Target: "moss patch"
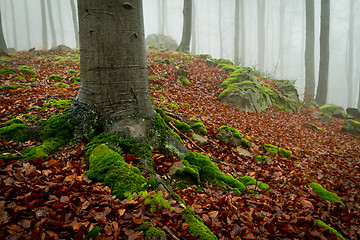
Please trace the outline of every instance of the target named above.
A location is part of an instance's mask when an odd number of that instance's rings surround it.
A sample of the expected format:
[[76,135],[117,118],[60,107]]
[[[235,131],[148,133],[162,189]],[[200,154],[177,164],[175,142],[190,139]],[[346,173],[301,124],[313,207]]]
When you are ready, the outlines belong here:
[[2,68],[4,69],[0,69],[0,74],[7,75],[16,73],[16,70],[12,68]]
[[58,75],[54,74],[53,74],[49,76],[49,79],[52,80],[57,81],[61,81],[62,79],[62,77]]
[[2,85],[4,86],[0,86],[0,90],[8,90],[6,89],[11,90],[16,90],[20,88],[27,88],[26,86],[20,85]]
[[264,190],[268,190],[270,189],[268,184],[266,184],[253,178],[249,176],[242,176],[244,177],[240,177],[239,180],[246,186],[253,185],[258,187],[259,189]]
[[195,119],[189,119],[190,122],[193,122],[192,129],[193,127],[194,131],[203,135],[207,135],[208,133],[208,132],[205,126],[201,120]]
[[327,104],[322,106],[318,109],[322,112],[328,115],[332,116],[337,115],[342,115],[340,114],[344,113],[344,109],[342,107],[332,104]]
[[21,66],[18,68],[21,73],[25,75],[34,75],[37,73],[33,70],[31,70],[31,67],[27,66]]
[[215,234],[210,231],[208,227],[204,224],[201,218],[195,215],[192,211],[188,209],[184,209],[182,212],[184,221],[189,224],[189,232],[196,236],[201,240],[214,240],[218,239]]
[[21,119],[16,119],[16,118],[9,121],[4,124],[4,127],[0,128],[0,137],[6,140],[6,141],[10,141],[12,140],[16,142],[22,142],[27,140],[26,135],[26,131],[27,127]]
[[336,202],[342,204],[344,207],[345,205],[336,194],[329,191],[324,188],[323,187],[322,185],[318,183],[312,182],[313,183],[309,183],[309,184],[312,188],[316,194],[317,194],[325,201]]
[[166,236],[165,232],[150,225],[151,224],[147,221],[146,221],[142,223],[134,230],[139,231],[143,231],[147,237],[151,238],[158,239],[166,238]]
[[333,228],[329,226],[325,223],[318,219],[316,219],[313,221],[319,225],[319,226],[324,227],[330,232],[334,234],[339,238],[343,240],[347,240],[347,238],[346,238],[339,232]]

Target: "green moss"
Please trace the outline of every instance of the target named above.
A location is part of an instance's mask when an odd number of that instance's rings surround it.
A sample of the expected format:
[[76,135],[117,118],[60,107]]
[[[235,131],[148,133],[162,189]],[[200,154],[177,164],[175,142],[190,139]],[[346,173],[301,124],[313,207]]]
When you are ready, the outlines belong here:
[[324,227],[331,233],[335,234],[337,237],[343,240],[347,240],[348,239],[344,237],[340,232],[329,226],[325,223],[318,219],[316,219],[313,221],[319,225],[319,226]]
[[21,157],[17,155],[10,156],[6,155],[7,156],[0,154],[0,159],[1,159],[5,162],[9,162],[15,160],[19,160]]
[[7,75],[16,73],[16,70],[12,68],[7,68],[9,67],[1,69],[0,70],[0,74]]
[[98,181],[103,181],[106,186],[109,186],[112,191],[112,194],[116,195],[118,198],[123,199],[135,192],[138,192],[144,190],[147,184],[147,179],[140,174],[136,171],[133,171],[131,167],[125,162],[121,155],[115,152],[106,145],[102,144],[97,146],[93,151],[92,149],[89,159],[90,164],[89,166],[89,170],[84,173],[91,179]]
[[214,240],[218,239],[215,234],[210,231],[208,227],[204,224],[201,218],[195,215],[192,211],[188,209],[184,209],[182,212],[183,216],[182,217],[183,221],[184,221],[189,224],[189,232],[200,239],[201,240]]
[[31,67],[27,66],[21,66],[18,68],[21,73],[25,75],[34,75],[37,73],[33,70],[31,70]]
[[265,156],[261,155],[259,155],[257,156],[253,158],[255,159],[253,160],[257,161],[266,162],[270,160]]
[[27,88],[26,86],[20,85],[2,85],[4,86],[0,86],[0,90],[7,90],[5,89],[12,90],[16,90],[20,88]]
[[160,105],[164,105],[170,107],[171,108],[178,109],[181,107],[177,104],[174,104],[165,102],[161,102],[163,103],[160,103]]
[[73,100],[61,100],[51,99],[48,101],[48,105],[49,105],[54,108],[61,109],[63,109],[71,105],[72,101]]
[[181,76],[180,79],[181,83],[182,83],[187,86],[190,85],[190,82],[186,76]]
[[89,239],[100,235],[100,228],[98,226],[94,226],[92,230],[87,234],[87,238],[89,238]]
[[15,118],[9,121],[4,124],[4,127],[0,128],[0,137],[8,141],[12,140],[16,142],[23,142],[27,140],[26,131],[27,128],[23,121]]
[[244,177],[240,177],[239,179],[245,186],[252,185],[256,185],[259,189],[264,190],[268,190],[270,189],[268,185],[269,184],[266,184],[251,177],[247,176],[242,176]]
[[164,97],[165,96],[161,94],[160,93],[159,98],[163,99],[167,99]]
[[64,88],[68,88],[68,84],[61,82],[59,82],[54,85],[56,86]]
[[154,57],[154,61],[160,63],[165,63],[162,59],[158,57]]
[[159,90],[162,88],[158,86],[151,86],[150,89]]
[[225,125],[220,127],[219,127],[217,131],[219,132],[224,129],[233,133],[233,136],[237,138],[242,139],[242,134],[236,129]]
[[134,230],[139,231],[143,231],[147,237],[159,239],[165,238],[166,236],[165,232],[154,227],[150,225],[151,224],[147,221],[146,221],[142,223]]
[[62,79],[62,77],[58,75],[54,74],[50,75],[49,78],[50,80],[61,81]]
[[73,125],[73,120],[71,116],[67,114],[63,113],[58,114],[51,117],[45,122],[44,129],[41,133],[41,140],[45,141],[46,139],[51,138],[57,138],[62,139],[66,141],[70,141],[73,137],[74,128]]
[[173,121],[173,118],[169,117],[164,111],[163,109],[156,107],[155,108],[156,112],[160,114],[163,119],[166,123],[169,122]]
[[250,148],[250,143],[247,139],[243,138],[242,137],[241,142],[242,146],[246,148]]
[[76,62],[80,60],[80,54],[76,52],[71,54],[61,56],[57,56],[56,59],[56,60],[58,60],[53,63],[57,65],[62,64],[68,62]]
[[176,128],[183,131],[184,132],[189,133],[187,132],[192,132],[194,131],[190,128],[189,124],[188,124],[184,122],[176,122],[175,125]]
[[273,145],[269,144],[264,144],[265,149],[266,147],[267,152],[271,153],[272,154],[277,154],[279,150],[279,148]]
[[304,123],[304,126],[308,128],[310,128],[316,130],[323,131],[323,129],[319,127],[314,124],[308,123]]
[[80,77],[70,77],[70,81],[72,81],[74,83],[79,83],[80,81]]
[[288,150],[286,150],[282,148],[278,148],[278,151],[280,152],[278,152],[280,156],[288,158],[292,155],[292,152]]
[[37,78],[32,78],[28,81],[32,82],[36,82],[37,80]]
[[319,110],[328,115],[332,116],[338,114],[340,114],[344,112],[344,109],[342,107],[332,104],[328,104],[321,106],[319,109]]
[[[157,210],[157,207],[171,210],[172,212],[173,208],[170,203],[170,202],[164,199],[164,193],[161,191],[156,192],[152,193],[149,194],[147,191],[143,191],[136,195],[135,196],[135,198],[137,196],[145,198],[144,203],[146,205],[150,205],[150,212],[153,213]],[[133,198],[134,196],[132,196],[130,197]]]
[[76,73],[76,74],[80,73],[78,71],[71,69],[69,71],[68,69],[68,74]]
[[319,195],[324,201],[337,202],[345,206],[345,205],[336,194],[329,191],[324,188],[323,187],[322,185],[318,183],[313,182],[308,184],[311,186],[315,193]]
[[201,120],[199,120],[193,124],[192,127],[195,131],[195,132],[199,133],[203,135],[207,135],[208,133],[208,132],[205,126]]
[[32,110],[38,111],[42,111],[43,109],[44,108],[37,106],[33,106],[35,107],[30,107],[29,106],[28,111],[34,111]]

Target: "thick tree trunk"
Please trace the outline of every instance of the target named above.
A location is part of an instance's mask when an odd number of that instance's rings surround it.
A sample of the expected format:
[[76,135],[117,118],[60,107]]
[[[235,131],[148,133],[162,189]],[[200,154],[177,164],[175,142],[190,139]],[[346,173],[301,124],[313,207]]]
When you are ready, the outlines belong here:
[[42,27],[42,46],[44,50],[47,50],[48,48],[48,43],[47,28],[46,17],[45,4],[45,0],[40,0],[41,7],[41,11]]
[[314,28],[314,0],[306,0],[306,33],[305,56],[305,91],[304,96],[305,94],[305,99],[314,99],[315,95],[315,71],[314,48],[315,38],[314,33],[315,35]]
[[17,41],[16,24],[16,19],[15,14],[14,5],[13,1],[10,1],[11,10],[12,16],[12,23],[13,39],[13,45],[16,50],[18,49]]
[[24,2],[25,16],[26,33],[27,47],[30,48],[32,47],[31,42],[30,33],[30,29],[31,31],[30,25],[29,10],[27,0],[22,1]]
[[57,46],[57,42],[56,38],[55,27],[53,19],[52,9],[51,0],[49,1],[47,1],[47,7],[49,19],[51,33],[52,39],[52,46],[51,46],[52,48]]
[[348,40],[347,59],[348,59],[347,64],[347,73],[348,85],[347,104],[350,108],[351,107],[353,103],[354,99],[353,94],[353,87],[354,89],[353,82],[353,55],[354,57],[353,50],[353,46],[354,18],[354,0],[350,0],[350,6],[349,23],[348,36]]
[[192,20],[192,0],[184,0],[183,15],[183,27],[182,38],[179,46],[178,47],[178,51],[182,52],[189,53],[190,49],[191,32]]
[[155,117],[155,112],[150,98],[147,75],[142,10],[142,0],[125,1],[113,0],[106,1],[90,0],[79,0],[78,2],[81,55],[80,65],[81,69],[81,84],[77,97],[77,101],[88,105],[102,116],[106,120],[105,131],[111,134],[120,135],[128,135],[141,138],[145,136],[147,120]]
[[234,34],[234,62],[237,66],[239,63],[239,51],[240,45],[239,47],[240,42],[239,37],[239,16],[240,0],[235,0],[235,9],[234,7],[235,13],[235,22],[234,27],[235,25]]
[[320,42],[320,61],[319,74],[319,78],[316,97],[316,101],[320,107],[326,103],[327,98],[328,80],[329,55],[329,40],[330,18],[330,0],[321,0],[321,19]]
[[6,53],[8,52],[8,51],[6,43],[3,32],[2,24],[1,13],[1,9],[0,12],[0,51],[2,51]]
[[263,0],[257,0],[257,9],[258,29],[258,59],[259,69],[261,70],[265,70],[265,40],[265,1]]
[[76,9],[75,7],[74,0],[70,0],[70,1],[72,16],[74,31],[76,46],[76,48],[79,48],[79,43],[80,45],[79,38],[79,25],[77,21]]

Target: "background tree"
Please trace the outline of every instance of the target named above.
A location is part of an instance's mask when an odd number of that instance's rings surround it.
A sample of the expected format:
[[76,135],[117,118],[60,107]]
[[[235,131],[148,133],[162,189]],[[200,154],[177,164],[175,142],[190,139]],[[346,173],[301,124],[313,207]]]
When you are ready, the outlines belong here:
[[1,13],[1,9],[0,12],[0,51],[2,51],[6,53],[8,52],[8,51],[6,43],[3,32],[2,24]]
[[179,46],[178,47],[178,51],[189,53],[190,49],[191,32],[192,20],[192,0],[184,0],[183,15],[183,28],[181,41]]
[[235,25],[234,32],[234,62],[237,66],[239,63],[239,51],[240,46],[239,33],[239,18],[240,4],[239,0],[235,0],[235,4],[234,8],[235,14],[235,22],[234,27]]
[[60,43],[64,44],[65,40],[64,31],[63,21],[62,14],[62,0],[58,0],[57,3],[58,16],[59,28],[60,39]]
[[47,2],[47,6],[49,21],[50,25],[50,29],[52,38],[52,42],[51,47],[56,47],[57,45],[56,35],[55,31],[55,27],[53,17],[51,1],[52,0],[48,1]]
[[280,5],[279,24],[280,22],[279,31],[279,63],[281,67],[280,68],[280,74],[282,77],[284,70],[284,43],[285,17],[285,0],[280,0]]
[[13,45],[15,49],[18,49],[16,28],[16,20],[14,6],[13,0],[11,0],[10,3],[10,7],[12,15],[12,23],[13,39]]
[[329,58],[329,40],[330,18],[330,0],[321,0],[321,19],[320,42],[320,56],[319,77],[318,84],[317,88],[316,101],[320,106],[326,104],[327,97],[328,81]]
[[245,10],[244,0],[240,0],[240,31],[241,35],[240,39],[241,43],[240,48],[241,62],[244,66],[246,59],[246,48],[245,50],[246,42],[245,25]]
[[348,88],[347,100],[347,104],[348,106],[352,106],[354,100],[353,91],[353,67],[354,63],[353,58],[354,60],[354,53],[353,55],[354,50],[354,46],[353,42],[354,38],[354,10],[354,5],[355,1],[354,0],[350,0],[350,6],[349,21],[348,38],[347,59],[347,80],[348,85],[347,90]]
[[196,3],[194,0],[193,4],[194,6],[192,8],[192,15],[191,32],[191,52],[192,54],[196,54],[197,50],[197,38],[196,19],[196,13],[195,11],[196,7]]
[[264,70],[265,66],[265,1],[263,0],[257,0],[257,8],[258,32],[258,59],[259,69]]
[[218,0],[218,18],[219,16],[218,20],[219,36],[220,53],[220,58],[224,57],[223,56],[223,44],[222,27],[222,15],[221,10],[222,12],[222,7],[221,7],[222,5],[221,0]]
[[25,16],[26,34],[26,38],[28,47],[29,49],[32,45],[31,46],[30,30],[30,25],[29,10],[27,0],[24,0],[23,2],[24,4]]
[[72,15],[73,24],[75,39],[76,44],[76,48],[79,48],[79,26],[77,20],[76,10],[74,0],[70,0],[71,11]]
[[41,11],[42,27],[42,46],[44,50],[47,50],[48,48],[48,43],[47,26],[46,15],[45,4],[45,0],[40,0],[41,7]]
[[313,99],[315,96],[315,72],[314,49],[315,38],[314,21],[314,0],[306,0],[306,32],[305,55],[305,85],[304,94],[306,99]]

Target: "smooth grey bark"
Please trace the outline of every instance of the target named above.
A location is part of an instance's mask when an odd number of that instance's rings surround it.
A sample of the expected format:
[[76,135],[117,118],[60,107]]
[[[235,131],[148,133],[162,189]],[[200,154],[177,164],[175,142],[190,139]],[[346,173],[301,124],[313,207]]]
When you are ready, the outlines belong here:
[[314,19],[315,19],[314,14],[314,0],[306,0],[306,32],[305,55],[305,89],[304,96],[305,94],[305,99],[309,100],[310,99],[314,99],[315,95],[315,71],[314,48],[315,40]]
[[41,7],[41,11],[42,27],[42,46],[44,50],[47,50],[48,48],[48,44],[47,27],[46,15],[45,6],[45,0],[40,0]]
[[26,35],[26,39],[28,48],[31,48],[32,47],[31,43],[30,30],[31,30],[30,25],[29,10],[27,0],[22,1],[24,2],[25,16]]
[[10,1],[10,5],[12,16],[12,26],[13,36],[13,40],[14,48],[17,49],[17,41],[16,24],[16,20],[14,8],[14,4],[12,0]]
[[328,79],[329,57],[329,41],[330,19],[330,0],[321,0],[321,19],[320,42],[320,56],[319,77],[317,89],[316,99],[315,99],[319,106],[325,105],[327,99]]
[[120,136],[131,136],[135,138],[141,138],[145,136],[150,119],[154,117],[155,113],[150,96],[148,84],[142,8],[142,0],[123,1],[115,0],[102,1],[94,0],[78,0],[78,8],[80,36],[80,57],[81,79],[80,88],[76,100],[87,105],[101,115],[105,122],[105,132]]
[[279,13],[280,11],[279,18],[280,25],[279,34],[279,58],[280,72],[280,76],[281,76],[285,75],[283,74],[285,66],[284,61],[284,41],[285,15],[285,0],[280,0],[280,8]]
[[6,53],[8,52],[8,51],[5,39],[4,37],[2,25],[1,10],[0,11],[0,51],[2,51]]
[[73,24],[75,38],[76,48],[79,48],[79,43],[80,45],[79,38],[79,25],[77,21],[77,17],[75,5],[74,0],[70,0],[71,9]]
[[354,89],[353,82],[353,64],[354,66],[353,60],[353,56],[354,46],[353,42],[354,38],[353,34],[354,30],[354,0],[350,0],[350,7],[349,20],[348,39],[347,60],[347,77],[348,89],[347,100],[347,104],[349,107],[352,106],[354,98],[353,95],[353,87]]
[[65,43],[64,29],[63,25],[62,12],[62,4],[61,6],[62,1],[60,0],[58,0],[57,4],[58,12],[59,28],[60,39],[60,43],[63,44]]
[[240,44],[241,62],[244,66],[245,65],[246,57],[246,48],[245,50],[246,45],[246,41],[245,24],[245,9],[244,0],[240,0],[240,35],[241,43]]
[[197,42],[196,25],[196,11],[195,13],[196,6],[196,2],[193,2],[192,11],[192,17],[191,36],[191,50],[192,54],[196,54],[197,48]]
[[189,53],[190,49],[191,32],[192,20],[192,0],[184,0],[183,15],[183,23],[182,38],[180,44],[177,49],[178,51],[182,52]]
[[52,38],[52,42],[51,46],[52,48],[57,46],[57,42],[56,38],[55,27],[53,19],[52,9],[51,0],[50,0],[48,1],[47,2],[47,8],[49,20],[50,25],[50,29]]
[[218,3],[218,11],[219,9],[218,18],[219,16],[218,20],[219,36],[220,52],[220,58],[224,57],[223,56],[223,44],[222,27],[222,15],[221,11],[222,7],[221,9],[222,3],[221,5],[221,0],[219,0]]
[[235,25],[234,34],[234,62],[237,66],[238,65],[240,61],[239,60],[240,42],[239,35],[239,12],[240,4],[239,0],[235,0],[235,4],[234,8],[235,12],[235,22],[234,27]]
[[258,36],[258,61],[259,69],[261,70],[265,70],[265,40],[265,5],[266,7],[265,2],[264,0],[257,0],[257,15],[258,25],[257,23],[258,30],[257,28]]

